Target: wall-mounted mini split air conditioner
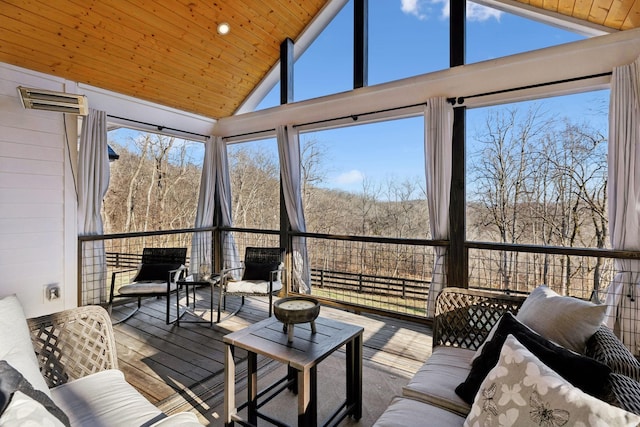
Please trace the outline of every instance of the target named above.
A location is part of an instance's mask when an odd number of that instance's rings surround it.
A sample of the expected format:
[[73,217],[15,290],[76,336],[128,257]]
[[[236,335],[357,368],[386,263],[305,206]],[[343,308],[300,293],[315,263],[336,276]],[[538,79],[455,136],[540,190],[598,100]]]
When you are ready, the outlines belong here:
[[23,107],[27,109],[35,109],[53,111],[86,116],[88,113],[88,100],[85,95],[81,95],[30,88],[19,86],[18,88]]

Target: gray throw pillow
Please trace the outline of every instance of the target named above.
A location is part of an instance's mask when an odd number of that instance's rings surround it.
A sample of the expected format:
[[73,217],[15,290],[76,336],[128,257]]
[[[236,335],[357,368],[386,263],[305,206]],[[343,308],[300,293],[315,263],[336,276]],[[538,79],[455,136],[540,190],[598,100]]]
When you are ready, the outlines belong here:
[[546,286],[539,286],[525,300],[516,317],[520,321],[544,337],[562,346],[579,353],[584,354],[587,340],[595,333],[604,320],[606,305],[597,305],[587,301],[571,297],[561,296]]

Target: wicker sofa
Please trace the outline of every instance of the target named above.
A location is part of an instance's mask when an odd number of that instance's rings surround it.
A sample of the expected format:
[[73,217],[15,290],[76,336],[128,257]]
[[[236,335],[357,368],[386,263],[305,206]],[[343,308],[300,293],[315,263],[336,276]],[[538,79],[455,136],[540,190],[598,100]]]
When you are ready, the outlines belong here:
[[21,305],[15,295],[0,298],[0,398],[2,413],[0,417],[0,425],[141,426],[201,426],[195,414],[186,412],[167,416],[127,383],[122,372],[118,370],[118,364],[114,337],[110,319],[106,310],[98,306],[90,306],[72,309],[36,318],[26,319]]
[[[525,301],[525,296],[513,296],[489,292],[456,288],[446,288],[437,299],[434,326],[432,354],[403,390],[402,396],[396,396],[376,423],[375,427],[405,426],[530,425],[520,422],[510,424],[497,409],[494,399],[497,388],[481,388],[471,403],[464,401],[456,391],[470,382],[472,367],[481,362],[473,361],[478,355],[492,351],[482,348],[483,344],[494,327],[504,317],[514,319]],[[640,425],[634,414],[640,414],[640,363],[600,320],[596,326],[596,331],[587,339],[583,354],[574,356],[581,359],[578,363],[593,363],[602,375],[597,379],[592,367],[585,368],[586,372],[577,372],[577,376],[595,382],[596,392],[586,397],[588,404],[583,408],[590,416],[592,411],[600,411],[600,405],[616,410],[616,416],[622,414],[620,423],[608,422],[600,425]],[[536,413],[530,405],[535,405],[532,400],[521,401],[529,417],[554,416],[553,410]],[[506,375],[494,367],[483,381],[482,386],[491,383],[486,378]],[[479,423],[472,419],[482,411],[489,412],[488,417]],[[538,418],[531,425],[566,425],[558,423],[539,424],[545,419]],[[500,352],[499,364],[503,362],[506,342]],[[568,411],[556,411],[558,417],[570,416]],[[521,381],[513,387],[518,389],[523,385]],[[575,425],[575,418],[565,424]]]

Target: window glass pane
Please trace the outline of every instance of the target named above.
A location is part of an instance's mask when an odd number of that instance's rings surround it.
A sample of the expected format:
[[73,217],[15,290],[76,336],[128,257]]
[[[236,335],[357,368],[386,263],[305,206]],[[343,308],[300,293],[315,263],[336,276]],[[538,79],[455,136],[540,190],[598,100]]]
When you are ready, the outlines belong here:
[[466,64],[474,63],[557,45],[583,39],[586,37],[554,26],[474,3],[469,2],[467,9],[466,42]]
[[425,193],[423,117],[412,118],[312,132],[300,135],[303,157],[303,199],[308,232],[411,238],[423,238],[429,235]]
[[170,136],[122,128],[108,131],[108,144],[119,157],[110,163],[110,177],[109,188],[104,200],[104,234],[115,233],[190,228],[194,226],[204,154],[204,143],[189,141]]
[[608,247],[608,239],[602,239],[606,234],[607,221],[606,210],[608,107],[609,90],[586,93],[470,110],[467,117],[467,240],[573,247]]
[[273,138],[251,142],[228,145],[228,157],[231,182],[233,221],[234,227],[276,230],[280,230],[280,192],[279,163],[276,140]]
[[369,86],[444,69],[449,68],[449,26],[448,3],[377,1],[369,3]]

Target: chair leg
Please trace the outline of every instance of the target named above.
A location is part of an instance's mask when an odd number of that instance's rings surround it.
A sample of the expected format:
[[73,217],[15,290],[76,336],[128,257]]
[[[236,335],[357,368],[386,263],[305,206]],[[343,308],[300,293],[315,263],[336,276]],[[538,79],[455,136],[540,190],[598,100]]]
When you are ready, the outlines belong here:
[[167,304],[166,309],[166,324],[169,325],[170,323],[170,293],[168,293],[166,297]]
[[269,317],[272,317],[272,298],[273,294],[271,292],[269,295]]

